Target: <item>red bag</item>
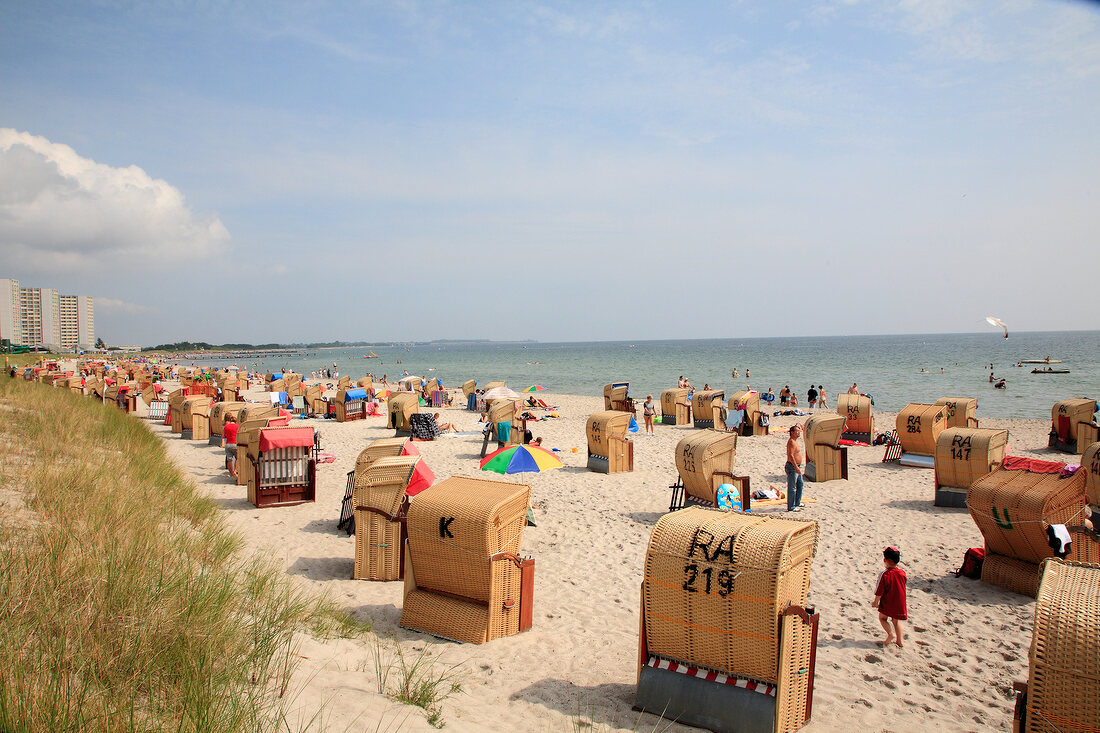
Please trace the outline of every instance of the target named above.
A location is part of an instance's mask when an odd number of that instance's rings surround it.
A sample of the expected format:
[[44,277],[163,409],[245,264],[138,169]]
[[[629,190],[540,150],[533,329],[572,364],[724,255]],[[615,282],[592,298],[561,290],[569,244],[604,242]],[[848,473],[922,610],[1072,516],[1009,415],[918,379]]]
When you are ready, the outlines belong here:
[[956,577],[963,576],[975,579],[979,579],[981,575],[985,552],[984,548],[971,548],[966,551],[962,565],[956,572]]

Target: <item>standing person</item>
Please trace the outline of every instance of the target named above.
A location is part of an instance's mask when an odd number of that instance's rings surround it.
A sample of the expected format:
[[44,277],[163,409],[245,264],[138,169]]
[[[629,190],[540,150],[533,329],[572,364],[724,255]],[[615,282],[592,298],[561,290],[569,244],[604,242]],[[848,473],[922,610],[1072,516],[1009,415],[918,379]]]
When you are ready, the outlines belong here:
[[643,412],[645,427],[645,432],[648,434],[654,434],[654,422],[655,408],[652,395],[647,395],[646,401],[643,404]]
[[788,511],[800,511],[804,506],[802,499],[804,484],[802,471],[803,453],[798,441],[802,433],[802,425],[796,424],[790,428],[790,436],[786,446],[787,458],[785,465],[785,471],[787,479],[787,499]]
[[886,568],[878,577],[874,599],[871,605],[879,610],[879,621],[887,635],[882,645],[887,646],[894,641],[900,649],[904,644],[902,621],[907,620],[906,585],[907,581],[906,573],[896,566],[900,561],[900,551],[893,547],[886,547],[883,552],[883,562]]
[[789,384],[783,388],[779,394],[781,406],[786,406],[788,403],[790,395]]
[[815,408],[818,396],[818,392],[812,383],[807,393],[809,409]]
[[223,440],[225,445],[226,467],[231,477],[236,478],[237,474],[237,436],[239,427],[236,421],[236,416],[231,414],[227,414],[223,426]]
[[818,385],[818,407],[824,409],[828,409],[829,407],[827,400],[826,392],[824,390],[823,386]]
[[860,395],[859,390],[857,384],[853,382],[853,385],[849,388],[848,393],[852,395]]

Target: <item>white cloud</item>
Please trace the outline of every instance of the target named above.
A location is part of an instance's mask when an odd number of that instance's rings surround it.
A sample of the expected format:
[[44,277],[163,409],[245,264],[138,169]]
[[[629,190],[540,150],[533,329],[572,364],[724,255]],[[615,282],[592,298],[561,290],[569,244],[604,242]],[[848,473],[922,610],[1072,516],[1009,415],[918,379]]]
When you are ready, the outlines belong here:
[[209,256],[224,249],[230,235],[216,214],[197,214],[188,207],[181,191],[163,180],[152,178],[138,166],[115,168],[80,156],[69,146],[9,128],[0,129],[0,265],[20,272],[143,267]]

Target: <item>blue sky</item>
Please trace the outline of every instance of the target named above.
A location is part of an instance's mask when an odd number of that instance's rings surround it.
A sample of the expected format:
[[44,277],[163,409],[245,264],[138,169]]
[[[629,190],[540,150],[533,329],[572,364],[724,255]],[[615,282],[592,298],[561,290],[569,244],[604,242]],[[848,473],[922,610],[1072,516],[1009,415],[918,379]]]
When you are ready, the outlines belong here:
[[112,343],[468,338],[575,340],[978,331],[993,314],[1020,330],[1100,329],[1095,297],[1100,221],[1100,7],[1087,2],[1011,2],[395,3],[0,3],[0,276],[98,297],[97,332]]

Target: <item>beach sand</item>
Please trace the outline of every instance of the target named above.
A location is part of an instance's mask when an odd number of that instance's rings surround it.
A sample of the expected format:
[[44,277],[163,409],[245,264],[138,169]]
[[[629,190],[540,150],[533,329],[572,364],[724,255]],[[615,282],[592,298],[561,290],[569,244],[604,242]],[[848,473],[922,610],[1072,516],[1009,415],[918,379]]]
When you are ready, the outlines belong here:
[[[393,436],[381,417],[345,423],[328,420],[302,421],[320,429],[322,450],[336,454],[336,462],[319,466],[316,503],[257,510],[223,469],[223,450],[173,437],[165,425],[150,426],[166,439],[170,454],[225,511],[231,526],[244,536],[247,546],[281,564],[296,581],[337,601],[409,652],[431,645],[441,664],[460,665],[465,690],[442,704],[446,730],[571,731],[578,720],[596,730],[694,730],[633,712],[638,648],[639,588],[647,545],[655,523],[669,509],[670,485],[675,479],[674,446],[691,428],[656,425],[656,436],[635,433],[635,471],[605,476],[586,469],[585,418],[602,407],[602,398],[543,394],[563,417],[529,425],[547,448],[560,448],[563,469],[506,477],[530,485],[537,526],[526,529],[521,551],[536,558],[534,624],[530,631],[482,645],[462,645],[399,628],[403,583],[352,581],[354,539],[335,527],[347,477],[361,448],[374,439]],[[883,447],[849,448],[849,480],[806,485],[807,508],[798,517],[819,522],[819,546],[811,569],[810,600],[821,615],[813,714],[806,731],[1002,730],[1011,726],[1014,680],[1026,680],[1034,600],[954,574],[967,548],[982,546],[982,537],[966,510],[933,507],[933,471],[882,463]],[[379,694],[370,643],[302,639],[293,706],[305,721],[323,707],[323,721],[333,730],[431,730],[420,709],[396,704]],[[884,546],[899,546],[908,580],[907,646],[883,648],[876,611],[870,607]],[[775,417],[770,436],[739,438],[736,471],[751,476],[753,488],[784,486],[786,428],[806,418]],[[479,472],[480,432],[415,444],[439,480],[456,475],[501,477]],[[1010,429],[1009,454],[1073,462],[1073,457],[1046,449],[1047,422],[988,419],[981,426]],[[477,414],[457,407],[439,411],[463,431],[478,431]],[[895,415],[875,412],[877,431],[892,429]],[[753,511],[785,514],[785,506],[767,506]],[[266,393],[253,387],[247,398],[267,401]]]

